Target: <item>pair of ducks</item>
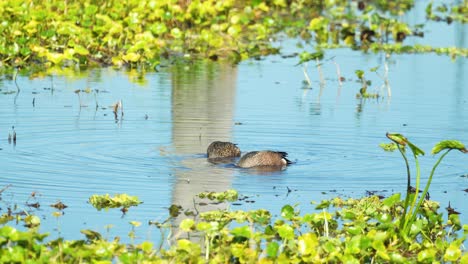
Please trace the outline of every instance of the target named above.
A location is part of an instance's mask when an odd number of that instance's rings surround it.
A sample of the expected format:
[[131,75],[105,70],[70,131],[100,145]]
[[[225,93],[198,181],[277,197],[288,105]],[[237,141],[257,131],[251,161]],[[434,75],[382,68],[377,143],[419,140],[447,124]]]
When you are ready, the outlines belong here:
[[[277,151],[266,150],[262,151],[255,151],[249,152],[243,155],[236,165],[242,168],[265,167],[284,167],[292,163],[286,158],[288,153]],[[210,144],[207,150],[208,159],[219,159],[239,157],[241,156],[241,152],[237,145],[231,142],[227,142],[215,141]]]

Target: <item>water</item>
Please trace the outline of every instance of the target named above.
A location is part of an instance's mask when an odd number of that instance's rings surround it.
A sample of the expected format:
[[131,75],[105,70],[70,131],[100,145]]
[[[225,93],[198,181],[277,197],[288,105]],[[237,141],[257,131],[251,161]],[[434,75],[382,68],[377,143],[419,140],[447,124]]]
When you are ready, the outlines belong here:
[[[424,184],[437,157],[430,156],[430,150],[435,143],[444,139],[457,139],[468,144],[468,104],[466,59],[451,61],[448,57],[431,54],[413,55],[394,55],[385,61],[384,55],[364,54],[347,50],[333,50],[326,53],[326,59],[334,57],[347,81],[339,86],[335,66],[329,59],[321,66],[326,83],[321,92],[318,72],[313,62],[308,65],[308,73],[312,80],[312,90],[303,89],[304,75],[300,66],[295,66],[297,58],[285,59],[273,56],[261,61],[246,61],[237,66],[208,63],[180,64],[162,68],[160,72],[147,74],[142,79],[133,71],[116,71],[109,68],[82,72],[79,76],[54,75],[54,79],[19,77],[20,94],[0,94],[0,188],[6,188],[1,194],[0,207],[3,214],[11,204],[28,211],[27,203],[39,202],[41,206],[35,213],[42,217],[41,231],[51,232],[51,237],[63,236],[68,239],[82,239],[79,229],[93,229],[109,237],[120,236],[125,242],[131,227],[128,221],[139,221],[144,224],[136,230],[138,238],[159,241],[159,233],[145,223],[151,220],[163,221],[168,215],[167,208],[174,203],[190,208],[193,204],[193,196],[202,191],[221,191],[232,188],[251,198],[232,208],[247,209],[265,208],[277,214],[284,204],[297,204],[303,212],[314,207],[309,202],[337,196],[362,197],[370,190],[386,196],[406,189],[406,174],[404,164],[398,153],[385,153],[377,145],[386,141],[385,132],[401,132],[427,152],[421,163]],[[209,164],[204,155],[207,146],[214,140],[229,140],[238,144],[242,151],[269,149],[287,151],[294,164],[282,171],[260,173],[227,165]],[[468,156],[454,151],[439,166],[430,189],[431,198],[440,202],[442,207],[450,205],[458,210],[463,224],[468,222],[466,203],[468,183]],[[144,203],[130,210],[124,217],[119,210],[96,211],[87,201],[91,194],[124,193],[138,196]],[[372,81],[370,91],[380,91],[384,98],[360,100],[355,97],[360,87],[354,74],[355,69],[365,70],[367,79]],[[392,98],[386,97],[386,89],[380,90],[383,80],[368,69],[378,66],[382,76],[384,62],[388,63]],[[466,27],[460,27],[454,39],[446,38],[446,45],[466,46]],[[60,200],[67,205],[64,215],[56,219],[52,215],[54,209],[48,206]],[[124,116],[115,121],[111,106],[121,99],[123,103]],[[3,79],[0,92],[17,90],[12,80]],[[18,137],[16,146],[6,141],[13,125]],[[74,90],[99,89],[98,94],[81,92],[79,98]],[[442,34],[444,29],[434,25],[433,34]],[[285,43],[286,49],[294,50],[292,45]],[[114,225],[107,231],[108,224]]]

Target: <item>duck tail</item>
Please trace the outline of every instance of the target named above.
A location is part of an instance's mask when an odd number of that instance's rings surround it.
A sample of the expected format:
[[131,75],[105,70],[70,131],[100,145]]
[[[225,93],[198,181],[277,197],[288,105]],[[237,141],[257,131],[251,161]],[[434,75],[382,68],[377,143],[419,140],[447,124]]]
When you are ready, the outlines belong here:
[[283,159],[285,160],[287,165],[289,165],[293,163],[292,161],[287,158],[288,153],[286,152],[279,152],[277,153],[281,154],[282,159]]

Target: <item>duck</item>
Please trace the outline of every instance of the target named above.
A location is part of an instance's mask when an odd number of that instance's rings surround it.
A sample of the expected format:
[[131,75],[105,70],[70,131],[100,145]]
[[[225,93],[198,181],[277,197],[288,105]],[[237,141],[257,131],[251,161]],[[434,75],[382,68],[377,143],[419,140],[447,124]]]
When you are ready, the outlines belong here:
[[209,145],[207,149],[207,153],[208,159],[216,159],[229,158],[240,157],[241,153],[240,149],[238,148],[236,144],[230,142],[214,141]]
[[242,168],[265,167],[280,167],[282,168],[292,163],[291,161],[287,159],[287,152],[276,151],[266,150],[261,151],[255,151],[249,152],[243,155],[238,162],[237,166]]

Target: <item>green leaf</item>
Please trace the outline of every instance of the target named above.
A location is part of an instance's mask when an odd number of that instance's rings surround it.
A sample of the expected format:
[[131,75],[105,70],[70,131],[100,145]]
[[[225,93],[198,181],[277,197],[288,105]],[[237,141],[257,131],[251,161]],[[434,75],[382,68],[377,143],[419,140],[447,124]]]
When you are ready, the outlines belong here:
[[122,207],[124,208],[128,208],[132,206],[136,206],[141,203],[142,203],[138,198],[137,196],[130,196],[126,194],[117,194],[113,197],[112,198],[109,194],[101,195],[97,195],[95,194],[90,197],[88,201],[94,207],[98,210],[100,210],[104,208],[118,208]]
[[307,233],[305,234],[300,236],[297,241],[298,245],[299,252],[303,255],[315,255],[319,242],[316,234],[312,233]]
[[453,150],[451,149],[456,149],[464,153],[468,153],[468,150],[465,148],[464,144],[457,140],[444,140],[442,141],[441,141],[434,146],[431,152],[433,154],[437,154],[441,151],[446,149]]
[[386,134],[387,138],[388,138],[397,144],[402,146],[406,146],[407,142],[408,142],[407,138],[402,135],[403,134],[393,133],[388,133]]
[[171,36],[177,39],[178,39],[182,38],[183,34],[181,30],[178,28],[172,28],[171,31]]
[[398,148],[397,145],[393,142],[389,143],[380,143],[379,145],[384,151],[391,152],[395,151]]
[[195,229],[195,223],[193,219],[185,219],[179,224],[180,228],[184,231],[189,232]]
[[278,227],[277,228],[278,233],[281,238],[286,239],[294,239],[294,230],[291,226],[287,224],[284,224]]
[[315,207],[315,209],[322,209],[327,208],[329,207],[331,203],[330,200],[322,200],[320,204]]
[[147,254],[151,252],[153,248],[153,243],[148,241],[145,241],[141,243],[139,247]]
[[276,258],[277,254],[278,254],[279,244],[276,242],[271,242],[267,244],[266,250],[267,256],[272,258]]
[[181,239],[177,241],[178,248],[179,250],[183,250],[192,255],[199,255],[201,251],[200,245],[193,243],[190,241],[186,239]]
[[234,236],[241,237],[250,238],[251,236],[251,231],[249,227],[247,226],[244,226],[240,227],[236,227],[232,229],[230,233],[234,235]]
[[444,256],[444,260],[447,261],[455,262],[459,260],[460,257],[462,252],[461,253],[460,247],[457,242],[452,242],[446,250]]
[[141,55],[137,53],[133,52],[130,52],[122,56],[122,59],[128,62],[135,62],[139,61],[139,60],[141,57]]
[[423,155],[426,154],[422,150],[412,143],[408,141],[407,140],[408,145],[412,151],[415,156]]
[[29,215],[25,217],[24,221],[26,226],[30,228],[36,227],[40,225],[41,221],[39,217],[35,215]]
[[432,248],[428,248],[430,249],[425,249],[419,252],[417,258],[419,262],[431,262],[435,260],[436,250]]
[[358,78],[359,79],[363,79],[364,75],[364,71],[362,70],[355,70],[355,73]]
[[289,220],[291,220],[295,215],[294,209],[293,207],[289,205],[286,205],[282,207],[281,212],[281,216],[286,219]]
[[73,48],[76,54],[83,55],[88,55],[89,53],[89,51],[84,47],[80,45],[75,45]]
[[397,193],[387,198],[382,201],[382,204],[388,206],[388,207],[392,207],[396,205],[396,204],[400,202],[401,198],[401,194],[399,193]]

